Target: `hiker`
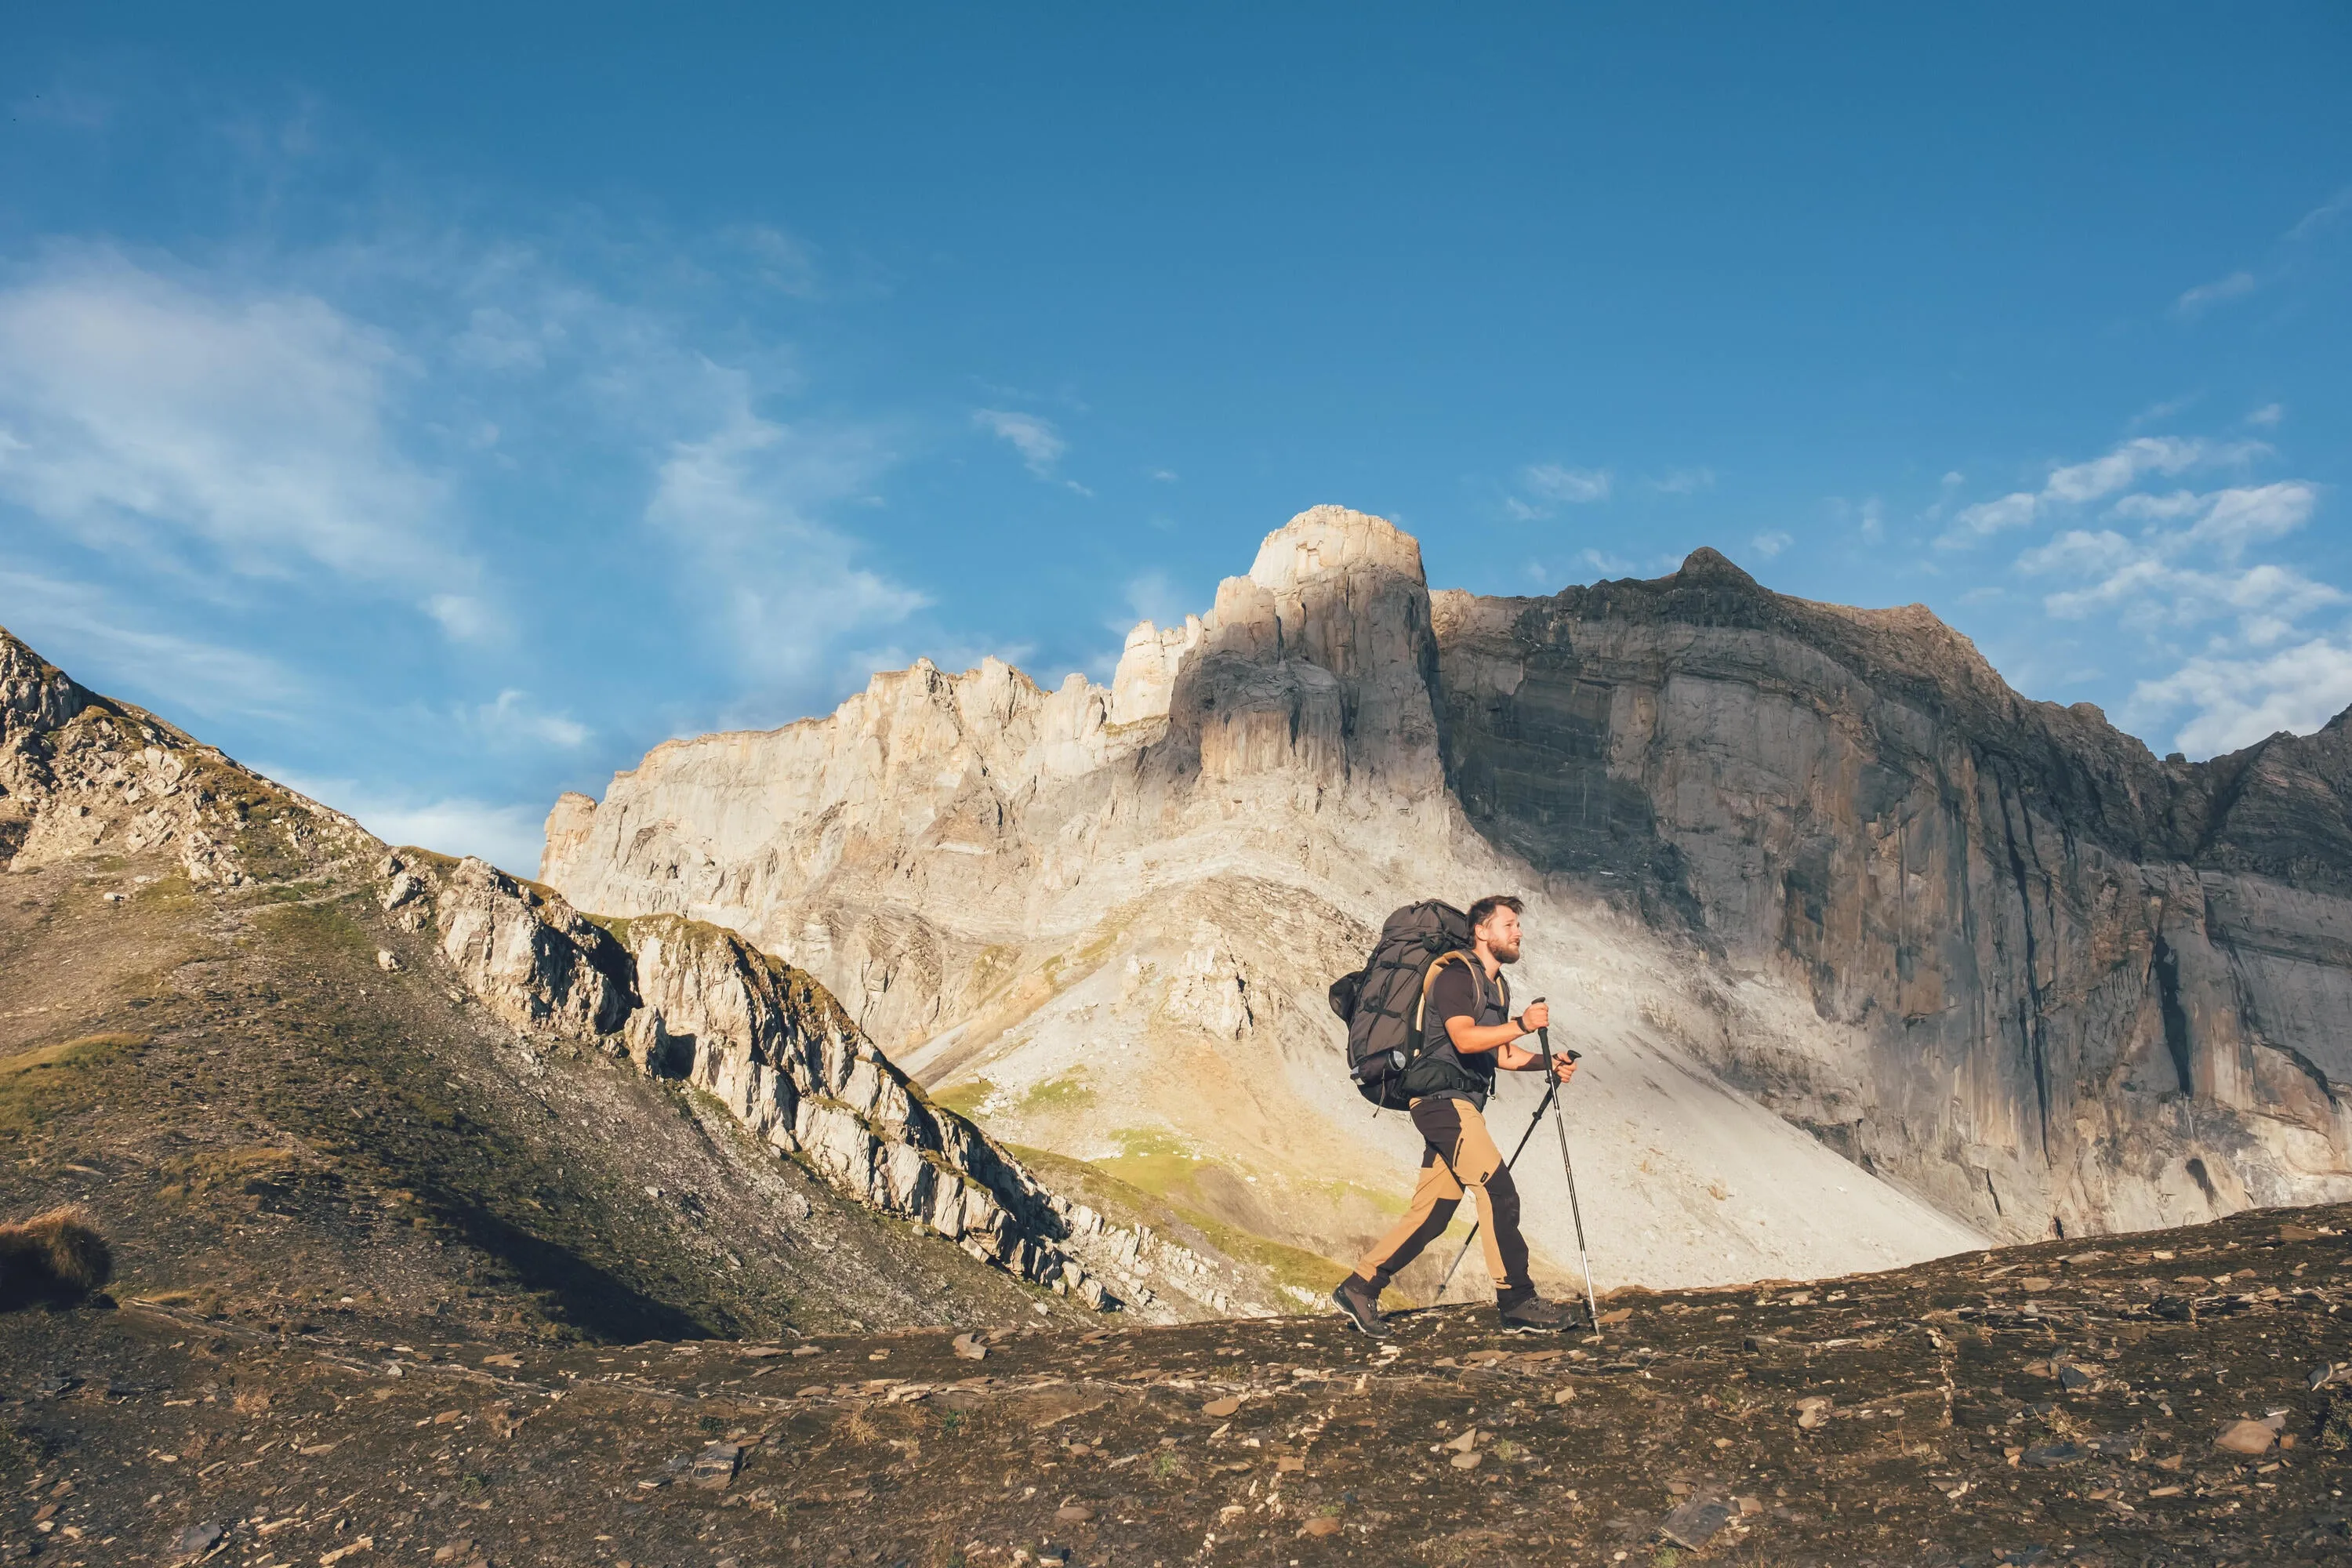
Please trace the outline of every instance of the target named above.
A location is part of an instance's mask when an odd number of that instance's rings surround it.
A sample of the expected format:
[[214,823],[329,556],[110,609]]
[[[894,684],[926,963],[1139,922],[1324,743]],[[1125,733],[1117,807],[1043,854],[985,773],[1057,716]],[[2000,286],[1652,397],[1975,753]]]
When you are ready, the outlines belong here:
[[[1538,1297],[1528,1275],[1528,1248],[1519,1228],[1519,1199],[1509,1171],[1481,1115],[1495,1087],[1495,1072],[1540,1068],[1544,1057],[1513,1043],[1548,1026],[1548,1007],[1539,1000],[1513,1017],[1502,969],[1520,957],[1522,900],[1506,894],[1481,899],[1467,910],[1470,944],[1441,953],[1430,963],[1420,983],[1421,1047],[1400,1078],[1412,1121],[1424,1139],[1420,1174],[1406,1215],[1364,1256],[1333,1298],[1359,1331],[1376,1337],[1388,1332],[1377,1307],[1383,1289],[1451,1222],[1466,1186],[1476,1188],[1480,1234],[1505,1329],[1514,1331],[1560,1330],[1575,1321],[1570,1310]],[[1576,1070],[1571,1056],[1554,1058],[1554,1071],[1564,1087]]]

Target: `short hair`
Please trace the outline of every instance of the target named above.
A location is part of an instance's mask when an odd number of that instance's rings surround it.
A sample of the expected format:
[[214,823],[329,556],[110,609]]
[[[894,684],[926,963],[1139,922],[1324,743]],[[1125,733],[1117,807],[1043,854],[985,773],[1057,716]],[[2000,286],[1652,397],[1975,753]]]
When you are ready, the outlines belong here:
[[1509,909],[1514,914],[1523,913],[1524,905],[1521,900],[1514,895],[1487,895],[1471,905],[1467,912],[1468,922],[1474,931],[1487,921],[1498,909]]

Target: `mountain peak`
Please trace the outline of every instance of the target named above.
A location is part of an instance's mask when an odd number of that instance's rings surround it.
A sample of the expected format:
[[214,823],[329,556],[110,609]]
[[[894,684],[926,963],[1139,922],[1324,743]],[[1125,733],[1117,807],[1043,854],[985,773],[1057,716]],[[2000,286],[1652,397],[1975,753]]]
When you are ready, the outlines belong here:
[[1328,503],[1309,508],[1265,538],[1248,576],[1262,587],[1277,594],[1293,589],[1308,578],[1360,567],[1383,570],[1419,584],[1424,581],[1418,540],[1381,518]]
[[1759,586],[1756,579],[1725,555],[1711,547],[1702,546],[1691,552],[1675,574],[1677,579],[1692,584],[1718,583],[1752,589]]

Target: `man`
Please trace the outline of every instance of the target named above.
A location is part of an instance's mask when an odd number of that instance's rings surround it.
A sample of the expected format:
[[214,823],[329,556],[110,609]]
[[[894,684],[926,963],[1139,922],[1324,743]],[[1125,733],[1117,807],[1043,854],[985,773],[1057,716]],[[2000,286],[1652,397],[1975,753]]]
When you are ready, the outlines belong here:
[[[1519,1228],[1519,1201],[1511,1174],[1484,1123],[1482,1110],[1495,1086],[1495,1072],[1541,1067],[1542,1056],[1513,1043],[1548,1025],[1548,1006],[1538,1001],[1513,1018],[1501,970],[1520,957],[1522,900],[1503,894],[1481,899],[1468,910],[1474,946],[1438,957],[1423,978],[1422,1052],[1403,1077],[1412,1121],[1425,1141],[1420,1173],[1408,1212],[1334,1291],[1334,1299],[1359,1331],[1375,1337],[1388,1333],[1377,1306],[1386,1284],[1448,1226],[1466,1186],[1476,1189],[1480,1233],[1504,1327],[1511,1331],[1559,1330],[1574,1321],[1569,1310],[1538,1297],[1528,1274],[1528,1249]],[[1563,1087],[1575,1072],[1573,1061],[1556,1056],[1553,1068]]]

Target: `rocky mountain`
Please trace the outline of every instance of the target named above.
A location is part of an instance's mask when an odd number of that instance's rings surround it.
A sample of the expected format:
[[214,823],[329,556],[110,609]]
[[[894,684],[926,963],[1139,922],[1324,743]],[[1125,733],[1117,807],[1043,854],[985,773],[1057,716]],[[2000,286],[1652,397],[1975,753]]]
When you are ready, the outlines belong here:
[[[2344,723],[2204,763],[2157,759],[2094,710],[2026,701],[1927,609],[1853,610],[1777,595],[1708,550],[1671,576],[1510,600],[1427,590],[1415,542],[1379,519],[1327,506],[1278,529],[1203,616],[1134,631],[1108,689],[1076,677],[1048,692],[1003,664],[882,674],[833,714],[775,731],[667,742],[594,800],[567,795],[551,813],[542,879],[582,907],[621,915],[671,912],[728,927],[817,975],[909,1071],[1003,1137],[1141,1184],[1206,1221],[1343,1261],[1391,1213],[1414,1141],[1393,1119],[1370,1120],[1343,1082],[1323,986],[1360,958],[1385,911],[1412,898],[1514,890],[1532,900],[1518,995],[1549,993],[1586,1066],[1570,1102],[1603,1278],[1673,1284],[1894,1263],[1977,1243],[2195,1221],[2248,1206],[2352,1196],[2340,1087],[2352,1071],[2334,1023],[2352,999]],[[1570,1254],[1557,1174],[1522,1166],[1553,1273]],[[1497,1115],[1507,1127],[1535,1099],[1522,1085]]]
[[599,921],[484,863],[383,847],[350,820],[278,785],[143,710],[94,694],[0,631],[0,1219],[78,1200],[113,1247],[119,1293],[294,1326],[357,1314],[388,1325],[499,1325],[604,1339],[800,1331],[856,1324],[994,1321],[1119,1307],[1148,1320],[1272,1309],[1265,1269],[1052,1192],[1001,1145],[926,1096],[812,978],[715,927],[672,917]]
[[2352,752],[2346,714],[2311,737],[2284,735],[2208,763],[2158,759],[2088,703],[2066,709],[2019,698],[1969,644],[1919,606],[1866,612],[1772,595],[1719,555],[1703,550],[1670,578],[1574,588],[1541,601],[1437,595],[1449,776],[1478,829],[1546,874],[1625,881],[1654,926],[1684,932],[1729,973],[1761,968],[1808,1001],[1820,1023],[1793,1043],[1699,1021],[1685,1037],[1725,1078],[1949,1212],[2008,1236],[2141,1228],[2209,1212],[2336,1198],[2352,1189],[2352,1131],[2339,1092],[2352,1081]]

